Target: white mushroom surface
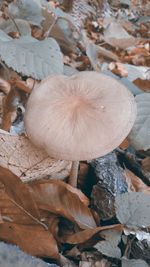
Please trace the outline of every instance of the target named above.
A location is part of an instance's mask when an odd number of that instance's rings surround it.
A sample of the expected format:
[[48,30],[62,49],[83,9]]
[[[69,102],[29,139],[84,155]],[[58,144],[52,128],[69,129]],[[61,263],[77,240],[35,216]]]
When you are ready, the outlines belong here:
[[25,115],[25,125],[27,134],[31,141],[37,146],[45,149],[50,156],[57,159],[74,160],[89,160],[106,154],[114,149],[123,141],[130,131],[135,120],[136,114],[136,104],[133,96],[123,84],[110,77],[100,73],[92,71],[84,71],[69,77],[61,75],[50,76],[41,82],[39,86],[33,90],[29,98]]

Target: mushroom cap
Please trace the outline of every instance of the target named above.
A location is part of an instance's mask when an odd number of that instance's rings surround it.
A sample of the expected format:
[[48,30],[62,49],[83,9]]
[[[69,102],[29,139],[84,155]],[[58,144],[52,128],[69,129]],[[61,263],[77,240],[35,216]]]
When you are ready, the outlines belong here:
[[136,115],[136,104],[133,96],[124,85],[113,78],[97,72],[91,71],[84,71],[69,77],[62,75],[49,76],[41,82],[39,86],[33,90],[29,98],[25,115],[25,125],[27,134],[30,139],[35,145],[45,149],[50,156],[57,159],[74,160],[89,160],[107,154],[119,145],[129,133],[134,123]]

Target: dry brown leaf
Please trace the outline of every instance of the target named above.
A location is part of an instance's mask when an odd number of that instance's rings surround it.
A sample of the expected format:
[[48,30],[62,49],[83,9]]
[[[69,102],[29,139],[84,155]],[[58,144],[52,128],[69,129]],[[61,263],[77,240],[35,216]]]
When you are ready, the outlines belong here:
[[11,135],[7,132],[0,130],[0,165],[10,170],[24,181],[26,181],[44,178],[42,177],[57,179],[63,179],[69,175],[70,169],[70,162],[66,161],[58,160],[51,159],[43,150],[39,149],[32,145],[30,141],[26,137],[22,136],[15,136]]
[[24,225],[19,225],[12,223],[8,223],[4,222],[6,223],[0,224],[0,239],[5,241],[11,243],[18,245],[22,250],[32,255],[42,257],[46,257],[57,258],[59,257],[58,253],[58,249],[56,241],[51,233],[40,226],[32,225],[28,226]]
[[125,170],[125,178],[128,185],[128,192],[140,192],[149,193],[150,195],[150,187],[149,187],[146,185],[144,183],[141,179],[132,172],[130,170],[126,169]]
[[[15,207],[17,210],[21,208],[21,211],[26,211],[25,213],[25,217],[31,217],[27,215],[27,213],[36,218],[39,219],[40,216],[38,208],[35,201],[32,196],[29,189],[28,185],[24,184],[18,177],[8,170],[2,167],[0,167],[0,181],[2,184],[4,188],[4,190],[3,190],[1,185],[0,198],[1,200],[0,207],[3,216],[3,212],[7,214],[6,211],[8,211],[8,215],[10,214],[11,217],[11,210],[12,210],[14,214],[19,212],[15,212]],[[24,216],[24,212],[20,212],[23,213]],[[32,221],[33,223],[33,218]]]
[[92,214],[90,210],[83,202],[83,199],[81,202],[81,194],[77,193],[77,190],[70,190],[71,186],[69,186],[65,183],[61,181],[51,180],[47,181],[38,181],[34,182],[30,185],[32,189],[32,192],[37,203],[39,208],[49,211],[53,213],[58,214],[78,224],[80,228],[84,229],[91,228],[95,228],[96,224]]
[[[90,202],[88,198],[87,199],[86,195],[84,195],[82,191],[76,188],[75,188],[68,184],[65,184],[63,183],[69,191],[75,194],[77,194],[81,201],[87,206],[91,203]],[[60,185],[62,185],[61,181],[59,181],[56,182],[59,183],[60,182]]]
[[144,91],[149,92],[150,92],[150,80],[143,80],[139,78],[137,79],[133,82],[136,86],[137,86]]
[[110,229],[114,229],[120,232],[122,231],[123,227],[122,225],[118,224],[117,225],[103,226],[97,227],[93,229],[87,229],[76,233],[69,236],[66,236],[61,239],[61,240],[63,243],[78,244],[83,243],[89,240],[90,239],[96,234],[102,231]]
[[12,86],[26,93],[30,94],[31,92],[31,88],[29,88],[25,82],[21,80],[17,79],[11,79],[10,82]]

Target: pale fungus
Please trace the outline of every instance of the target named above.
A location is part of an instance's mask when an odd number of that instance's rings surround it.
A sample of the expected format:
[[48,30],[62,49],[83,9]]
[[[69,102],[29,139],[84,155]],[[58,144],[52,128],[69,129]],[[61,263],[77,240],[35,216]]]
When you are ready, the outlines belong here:
[[70,160],[73,161],[69,183],[76,187],[78,167],[79,160],[90,160],[105,155],[117,147],[125,138],[129,133],[135,120],[136,114],[136,105],[133,96],[124,85],[113,78],[97,72],[91,71],[84,71],[69,77],[62,75],[50,76],[41,82],[39,86],[33,90],[28,101],[25,116],[25,125],[27,134],[31,141],[37,146],[45,149],[50,156],[56,159]]

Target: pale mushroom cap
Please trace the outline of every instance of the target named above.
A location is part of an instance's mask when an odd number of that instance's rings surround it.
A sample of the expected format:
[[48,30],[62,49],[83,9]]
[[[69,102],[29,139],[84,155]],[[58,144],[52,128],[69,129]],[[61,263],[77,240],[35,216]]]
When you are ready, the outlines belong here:
[[34,89],[29,98],[25,115],[25,125],[28,136],[35,145],[45,149],[50,156],[57,159],[76,160],[89,160],[107,154],[118,146],[130,132],[136,117],[136,105],[133,95],[127,90],[125,86],[120,83],[116,80],[108,76],[92,71],[87,71],[68,77],[63,75],[51,76],[42,81],[38,88]]

